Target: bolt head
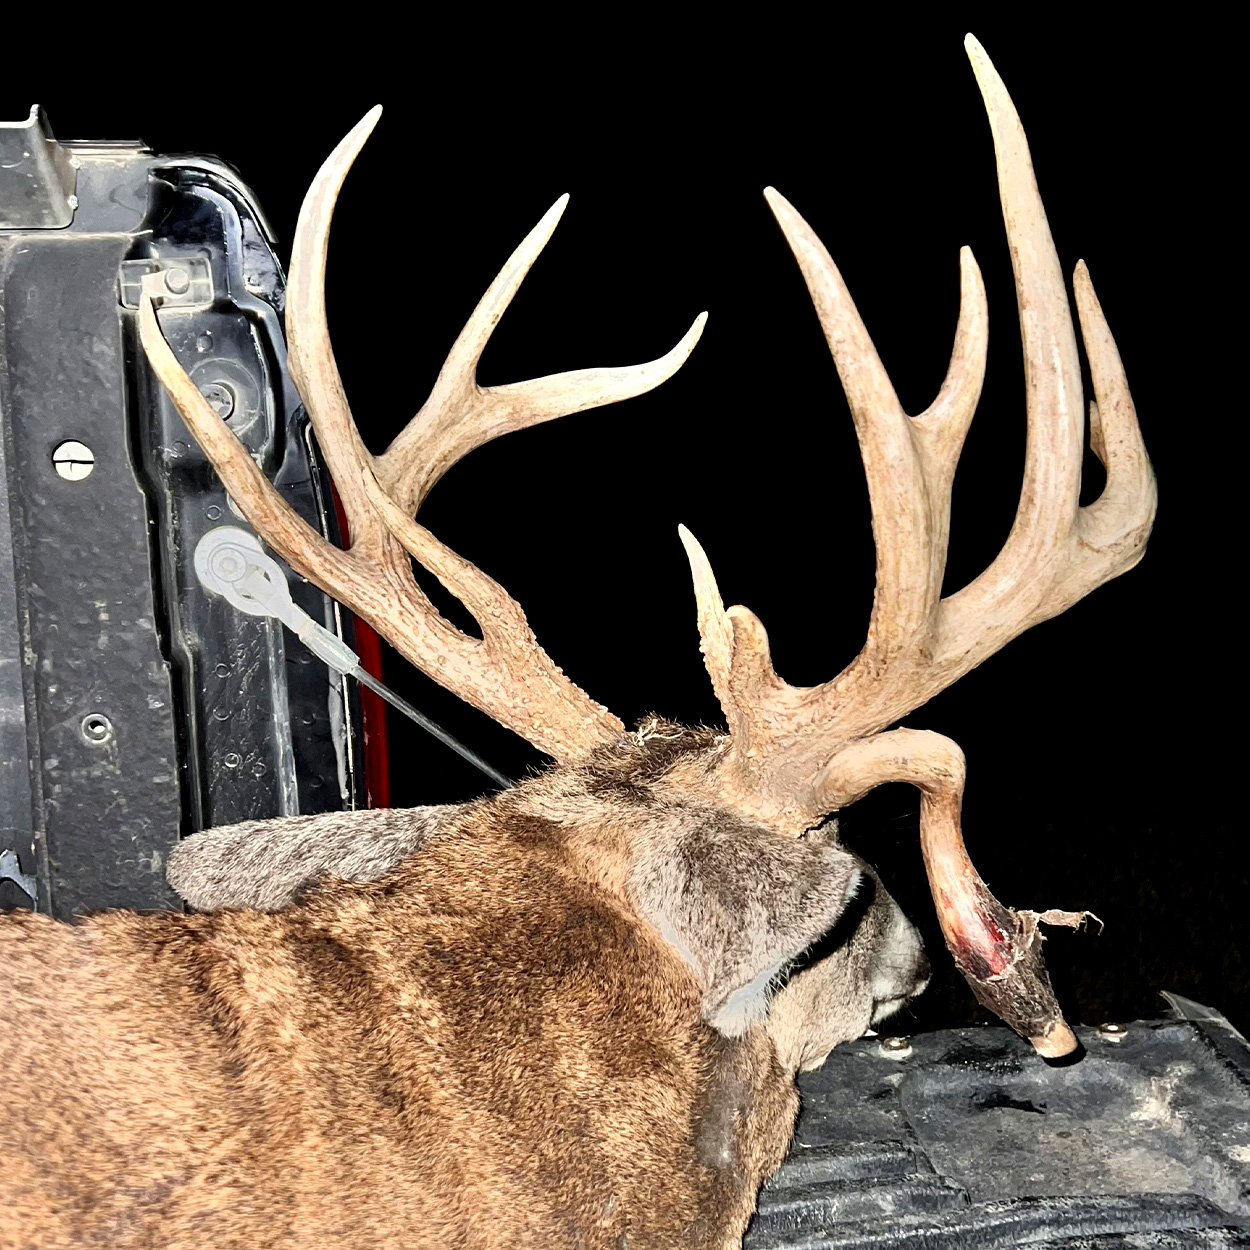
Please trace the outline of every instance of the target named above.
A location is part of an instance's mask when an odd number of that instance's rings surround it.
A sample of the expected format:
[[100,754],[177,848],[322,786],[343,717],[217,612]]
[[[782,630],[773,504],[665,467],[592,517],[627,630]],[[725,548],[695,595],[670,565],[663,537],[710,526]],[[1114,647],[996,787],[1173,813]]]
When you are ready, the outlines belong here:
[[212,382],[201,387],[201,393],[221,419],[226,420],[232,416],[236,403],[234,391],[230,386],[223,382]]
[[229,545],[223,545],[211,553],[210,566],[213,575],[221,581],[227,583],[234,583],[244,577],[248,568],[248,562],[246,554]]
[[1122,1024],[1111,1022],[1106,1022],[1098,1026],[1097,1032],[1102,1039],[1118,1043],[1123,1040],[1127,1033],[1127,1027]]
[[52,460],[55,470],[59,476],[68,481],[80,481],[89,476],[94,469],[95,459],[93,451],[79,440],[66,440],[59,444],[52,453]]
[[882,1038],[880,1042],[880,1050],[884,1056],[895,1059],[903,1058],[910,1054],[912,1050],[910,1038],[904,1037],[891,1036]]
[[190,275],[182,268],[169,268],[164,275],[164,285],[171,294],[178,295],[186,294],[190,286]]

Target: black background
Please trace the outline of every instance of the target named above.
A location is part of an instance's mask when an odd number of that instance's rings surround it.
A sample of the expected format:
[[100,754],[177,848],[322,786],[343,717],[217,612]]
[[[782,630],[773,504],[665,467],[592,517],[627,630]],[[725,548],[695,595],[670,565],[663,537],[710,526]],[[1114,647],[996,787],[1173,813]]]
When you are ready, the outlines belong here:
[[[302,192],[335,142],[376,100],[387,110],[343,192],[331,245],[329,307],[338,360],[367,443],[380,451],[422,402],[456,333],[506,256],[562,191],[573,193],[565,218],[488,347],[478,377],[486,385],[590,365],[635,363],[664,353],[706,307],[709,327],[684,370],[651,395],[507,437],[472,454],[436,487],[420,519],[512,591],[555,661],[629,725],[651,709],[688,722],[720,720],[699,656],[688,572],[675,527],[684,520],[707,547],[727,601],[748,603],[768,626],[778,672],[797,685],[828,679],[856,654],[872,603],[873,559],[866,493],[849,415],[801,279],[759,192],[774,183],[812,223],[838,262],[908,411],[928,405],[944,375],[958,308],[958,246],[971,245],[987,280],[991,333],[987,382],[956,480],[948,591],[975,577],[1007,537],[1018,493],[1024,444],[1023,378],[1011,272],[999,211],[991,139],[957,22],[919,27],[886,21],[868,34],[790,23],[679,39],[663,25],[591,32],[567,25],[543,56],[517,45],[486,56],[476,32],[411,42],[380,29],[359,40],[334,25],[291,49],[289,71],[211,31],[118,61],[81,47],[73,73],[10,75],[2,101],[13,119],[39,97],[61,139],[143,137],[156,151],[213,151],[237,166],[272,220],[285,261]],[[964,827],[974,862],[1002,900],[1019,907],[1092,908],[1105,931],[1052,937],[1047,962],[1071,1018],[1089,1023],[1157,1014],[1157,990],[1176,989],[1250,1025],[1246,932],[1248,866],[1233,715],[1241,699],[1240,546],[1232,529],[1245,503],[1233,434],[1245,408],[1229,382],[1241,350],[1221,296],[1243,267],[1231,223],[1236,148],[1225,129],[1219,31],[1096,30],[1052,18],[1031,31],[1001,22],[973,23],[1021,109],[1064,271],[1084,256],[1120,346],[1160,485],[1160,517],[1142,565],[1026,635],[907,720],[958,739],[970,760]],[[982,1018],[941,948],[917,847],[917,795],[891,785],[842,814],[846,838],[875,864],[937,953],[935,984],[903,1029]],[[392,719],[394,803],[454,801],[481,792],[480,777],[441,747]],[[542,761],[528,746],[393,659],[387,681],[513,776]],[[1084,500],[1101,480],[1091,460]]]

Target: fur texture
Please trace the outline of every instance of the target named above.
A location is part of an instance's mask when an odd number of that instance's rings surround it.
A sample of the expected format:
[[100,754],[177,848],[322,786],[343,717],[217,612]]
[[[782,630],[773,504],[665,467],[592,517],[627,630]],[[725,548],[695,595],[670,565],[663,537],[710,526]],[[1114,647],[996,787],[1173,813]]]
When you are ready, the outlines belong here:
[[[625,736],[583,765],[561,767],[489,799],[434,814],[370,813],[386,850],[373,860],[332,817],[282,823],[272,844],[240,854],[248,872],[269,860],[285,885],[252,901],[303,895],[283,911],[231,910],[199,915],[102,914],[70,927],[28,914],[3,918],[0,941],[10,989],[0,1000],[0,1059],[16,1081],[0,1134],[6,1201],[0,1208],[0,1247],[221,1247],[726,1247],[738,1245],[761,1183],[783,1158],[798,1106],[792,1075],[804,1050],[800,985],[852,978],[857,983],[812,995],[844,1016],[815,1023],[818,1047],[861,1030],[883,991],[890,1000],[918,989],[919,968],[898,969],[887,986],[871,949],[894,926],[897,908],[881,890],[837,948],[795,973],[772,1005],[720,1032],[707,1024],[710,988],[723,999],[786,962],[827,919],[836,929],[859,865],[820,837],[795,856],[771,852],[784,839],[719,807],[705,789],[708,759],[719,749],[711,735],[666,727],[666,738]],[[242,852],[236,829],[198,864],[191,853],[177,872],[190,891],[231,880],[229,845]],[[375,880],[308,883],[307,870],[372,873],[407,840],[421,848]],[[662,935],[663,916],[688,947],[689,959]],[[312,853],[323,827],[334,853]],[[247,834],[248,844],[271,835],[265,824]],[[805,898],[824,919],[804,919]]]
[[166,879],[188,904],[202,912],[238,908],[277,911],[293,904],[310,884],[331,878],[357,882],[376,881],[426,844],[432,833],[458,817],[460,805],[395,810],[385,809],[251,821],[192,835],[170,853]]

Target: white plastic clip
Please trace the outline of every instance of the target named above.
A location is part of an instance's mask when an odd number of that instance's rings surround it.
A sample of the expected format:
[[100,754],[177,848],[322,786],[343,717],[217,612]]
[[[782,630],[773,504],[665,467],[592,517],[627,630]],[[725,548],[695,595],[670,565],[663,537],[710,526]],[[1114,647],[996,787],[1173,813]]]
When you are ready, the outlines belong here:
[[195,548],[194,563],[198,579],[205,588],[226,598],[234,607],[248,614],[276,617],[289,627],[313,653],[342,675],[354,674],[359,665],[359,657],[340,639],[293,603],[286,579],[279,564],[264,552],[256,536],[238,527],[221,525],[205,534]]
[[197,577],[204,589],[222,596],[237,609],[250,615],[275,617],[287,626],[307,647],[333,670],[351,677],[374,692],[505,789],[512,781],[362,668],[358,656],[344,642],[293,603],[286,578],[278,562],[265,553],[256,535],[236,526],[219,526],[206,533],[195,547],[194,562]]

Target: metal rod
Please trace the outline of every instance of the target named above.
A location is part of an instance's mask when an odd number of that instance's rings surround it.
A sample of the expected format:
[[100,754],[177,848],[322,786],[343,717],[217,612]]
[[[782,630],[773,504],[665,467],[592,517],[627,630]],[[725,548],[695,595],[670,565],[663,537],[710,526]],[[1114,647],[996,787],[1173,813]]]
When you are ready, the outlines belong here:
[[439,741],[455,752],[504,789],[511,787],[514,781],[497,770],[469,748],[357,665],[350,673],[358,682],[371,690]]

